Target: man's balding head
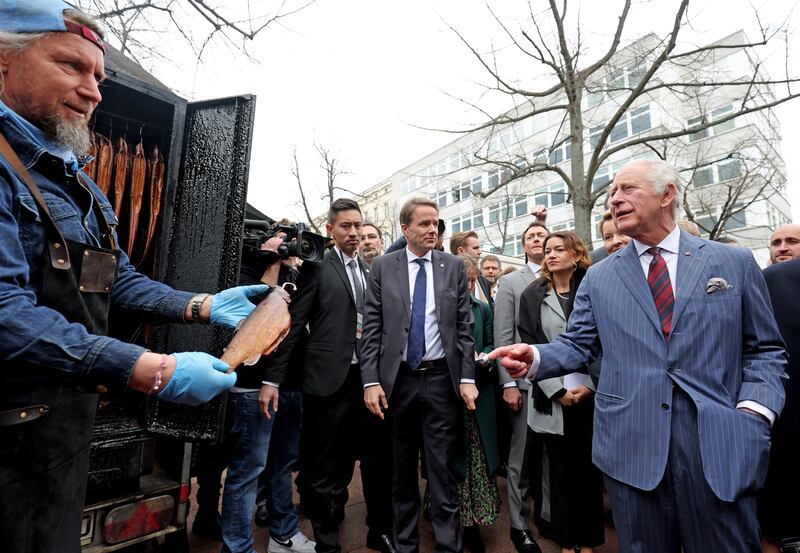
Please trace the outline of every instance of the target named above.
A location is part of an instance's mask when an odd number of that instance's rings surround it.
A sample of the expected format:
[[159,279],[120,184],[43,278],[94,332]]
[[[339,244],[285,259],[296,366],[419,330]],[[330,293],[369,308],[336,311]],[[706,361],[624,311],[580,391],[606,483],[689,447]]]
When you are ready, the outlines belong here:
[[791,223],[777,228],[773,233],[771,237],[769,246],[771,263],[774,264],[795,259],[800,258],[800,224]]

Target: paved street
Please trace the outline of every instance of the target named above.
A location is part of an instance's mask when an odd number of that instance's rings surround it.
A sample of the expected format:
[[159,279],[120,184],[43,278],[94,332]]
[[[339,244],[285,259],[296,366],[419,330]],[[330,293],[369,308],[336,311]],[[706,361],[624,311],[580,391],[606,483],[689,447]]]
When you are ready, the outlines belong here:
[[[353,481],[350,486],[350,499],[346,507],[346,517],[342,529],[341,541],[344,553],[367,553],[371,551],[366,546],[365,505],[361,488],[360,474],[357,468]],[[505,498],[506,483],[504,479],[497,478],[503,497],[503,508],[500,518],[493,526],[480,528],[489,553],[515,553],[509,538],[509,515]],[[218,553],[221,547],[221,543],[207,540],[194,534],[189,531],[189,540],[192,552],[201,553]],[[433,550],[433,537],[430,523],[422,519],[421,524],[421,552],[425,553]],[[614,530],[607,526],[606,531],[606,544],[596,549],[596,553],[614,553],[618,552]],[[268,532],[264,529],[255,526],[256,552],[263,553],[267,551]],[[560,553],[560,547],[548,540],[537,537],[544,553]],[[313,538],[309,521],[303,518],[300,528],[307,535]],[[192,495],[192,510],[190,516],[190,529],[194,516],[196,506]]]

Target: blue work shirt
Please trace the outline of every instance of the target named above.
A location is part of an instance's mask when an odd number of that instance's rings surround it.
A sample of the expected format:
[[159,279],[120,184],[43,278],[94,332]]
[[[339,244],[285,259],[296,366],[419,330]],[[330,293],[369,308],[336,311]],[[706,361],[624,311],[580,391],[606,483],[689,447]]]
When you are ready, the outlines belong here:
[[[134,365],[146,348],[107,337],[90,334],[82,324],[70,323],[58,311],[38,305],[37,296],[42,290],[43,265],[47,259],[45,234],[38,208],[26,186],[4,158],[0,156],[0,371],[12,371],[15,376],[40,380],[51,380],[78,384],[102,382],[120,387],[127,384]],[[101,233],[93,204],[95,199],[73,174],[76,164],[64,161],[71,156],[51,147],[32,131],[27,123],[0,101],[0,129],[32,176],[46,201],[52,217],[64,237],[76,242],[97,245]],[[118,277],[110,293],[111,304],[153,322],[183,322],[186,307],[194,293],[174,290],[137,272],[123,251],[118,258]],[[97,186],[83,174],[84,180],[100,201],[100,210],[109,223],[117,224],[112,207]]]

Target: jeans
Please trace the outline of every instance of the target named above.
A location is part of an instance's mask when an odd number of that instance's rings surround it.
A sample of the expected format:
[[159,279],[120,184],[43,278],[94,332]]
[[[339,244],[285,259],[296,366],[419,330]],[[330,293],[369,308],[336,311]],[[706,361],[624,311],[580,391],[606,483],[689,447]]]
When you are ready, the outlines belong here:
[[270,436],[275,418],[274,412],[271,419],[267,419],[262,412],[258,400],[259,390],[229,393],[229,412],[233,417],[233,426],[228,437],[229,457],[222,502],[221,524],[223,540],[222,553],[255,553],[252,525],[257,491],[257,481],[265,466],[269,447]]
[[289,540],[298,530],[299,513],[293,502],[292,487],[292,469],[299,457],[299,444],[303,411],[302,394],[299,390],[280,390],[279,407],[273,426],[271,439],[273,446],[269,451],[266,468],[258,478],[258,503],[266,503],[270,524],[270,535],[281,541]]

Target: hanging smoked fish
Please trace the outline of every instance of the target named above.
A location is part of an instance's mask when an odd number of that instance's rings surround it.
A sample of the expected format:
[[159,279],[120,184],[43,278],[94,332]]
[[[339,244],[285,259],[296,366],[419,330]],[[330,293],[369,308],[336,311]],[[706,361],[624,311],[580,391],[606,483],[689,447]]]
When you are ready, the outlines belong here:
[[96,167],[95,173],[96,177],[96,183],[105,196],[108,196],[111,184],[112,171],[114,158],[113,151],[113,147],[110,140],[105,136],[95,133],[96,143],[97,159],[94,163]]
[[129,168],[129,156],[128,145],[122,136],[118,140],[118,147],[114,159],[114,212],[118,220],[121,213],[123,196]]
[[90,139],[89,146],[86,153],[87,157],[91,156],[93,159],[87,163],[83,168],[83,173],[93,181],[95,180],[97,162],[96,164],[97,152],[97,147],[95,133],[90,133]]
[[132,254],[138,225],[139,215],[142,207],[144,186],[147,176],[147,160],[145,156],[142,142],[141,141],[136,145],[132,165],[132,173],[130,193],[130,211],[128,235],[128,246],[126,250],[129,254]]
[[155,146],[151,155],[148,161],[148,172],[150,177],[149,202],[150,206],[145,246],[141,255],[140,264],[148,254],[151,242],[155,234],[157,220],[160,209],[164,180],[164,161],[157,146]]

